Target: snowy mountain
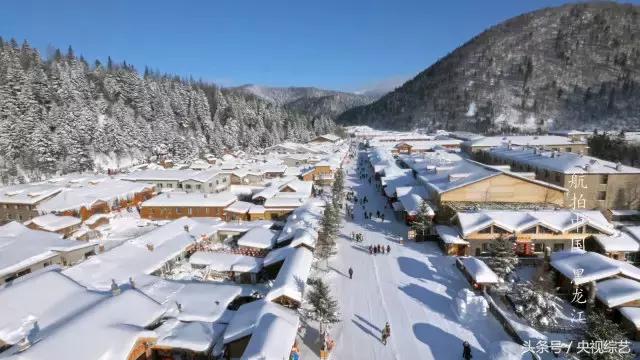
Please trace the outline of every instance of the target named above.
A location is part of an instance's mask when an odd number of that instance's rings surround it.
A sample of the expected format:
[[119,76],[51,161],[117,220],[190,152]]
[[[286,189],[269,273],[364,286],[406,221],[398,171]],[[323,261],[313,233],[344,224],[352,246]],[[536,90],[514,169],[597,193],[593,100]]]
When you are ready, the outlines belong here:
[[58,51],[51,59],[45,60],[25,42],[21,47],[13,40],[7,42],[0,40],[0,182],[31,180],[50,174],[119,167],[144,160],[154,155],[165,154],[175,159],[184,159],[208,152],[219,154],[226,148],[247,150],[260,149],[286,140],[305,141],[317,134],[331,131],[335,125],[329,117],[307,115],[264,100],[252,95],[219,88],[213,85],[185,80],[148,71],[142,76],[127,64],[98,63],[90,65],[81,57],[76,57],[71,49],[64,55]]
[[367,105],[379,98],[382,94],[377,95],[367,94],[359,94],[329,90],[325,90],[312,87],[269,87],[254,85],[245,85],[229,89],[240,92],[251,94],[270,102],[297,111],[316,116],[324,116],[335,117],[347,110],[357,106]]
[[418,127],[456,129],[471,129],[484,132],[515,131],[529,132],[549,128],[598,128],[627,129],[640,127],[640,6],[603,2],[593,2],[544,9],[518,16],[486,30],[440,60],[402,86],[372,104],[348,110],[337,119],[340,124],[363,124],[385,128],[414,128]]

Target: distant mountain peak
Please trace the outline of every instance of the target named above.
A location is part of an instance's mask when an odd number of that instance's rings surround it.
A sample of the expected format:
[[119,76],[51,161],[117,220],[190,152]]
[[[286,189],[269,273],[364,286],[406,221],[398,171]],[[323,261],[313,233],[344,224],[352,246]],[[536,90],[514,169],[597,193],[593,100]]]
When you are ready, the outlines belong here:
[[640,128],[640,6],[607,2],[565,4],[559,7],[542,9],[515,17],[488,29],[438,61],[403,85],[370,105],[353,108],[338,117],[337,122],[350,125],[361,124],[384,128],[442,128],[456,130],[472,128],[482,132],[516,131],[531,132],[553,128],[610,128],[619,129]]

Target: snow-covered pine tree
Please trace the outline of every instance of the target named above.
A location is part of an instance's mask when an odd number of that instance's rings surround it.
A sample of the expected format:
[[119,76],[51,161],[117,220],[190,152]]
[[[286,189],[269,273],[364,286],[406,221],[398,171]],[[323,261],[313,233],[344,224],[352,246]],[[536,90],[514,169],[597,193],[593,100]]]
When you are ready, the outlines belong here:
[[528,282],[516,284],[509,295],[515,306],[515,310],[519,315],[528,320],[531,325],[536,326],[548,326],[558,324],[557,317],[560,310],[558,303],[559,299],[553,294],[543,290],[542,288]]
[[505,236],[500,236],[499,238],[492,240],[489,244],[489,257],[486,261],[488,265],[496,274],[499,278],[503,279],[514,270],[519,261],[514,249],[514,244],[513,240]]
[[335,254],[336,248],[335,250],[336,245],[335,238],[338,232],[339,226],[339,213],[337,209],[330,204],[326,204],[321,222],[316,253],[318,258],[327,262],[329,257]]
[[419,209],[414,221],[411,224],[411,228],[416,232],[416,236],[420,236],[422,240],[427,233],[429,233],[432,226],[432,220],[430,214],[429,207],[426,201],[422,201],[420,205]]
[[306,299],[311,307],[306,313],[307,318],[318,321],[320,325],[320,334],[324,335],[331,324],[339,323],[340,319],[338,305],[336,300],[331,295],[328,285],[320,278],[316,278],[314,279],[310,279],[308,282],[311,287],[307,293]]
[[[587,328],[585,332],[586,340],[592,342],[603,342],[616,344],[624,341],[628,341],[628,337],[624,336],[625,332],[620,325],[609,319],[605,313],[599,309],[594,309],[587,314]],[[589,359],[598,360],[630,360],[635,358],[634,354],[620,352],[606,353],[601,353],[593,352],[589,355]]]
[[332,204],[335,208],[339,210],[342,206],[344,197],[344,173],[342,168],[338,168],[334,175],[334,181],[332,187]]

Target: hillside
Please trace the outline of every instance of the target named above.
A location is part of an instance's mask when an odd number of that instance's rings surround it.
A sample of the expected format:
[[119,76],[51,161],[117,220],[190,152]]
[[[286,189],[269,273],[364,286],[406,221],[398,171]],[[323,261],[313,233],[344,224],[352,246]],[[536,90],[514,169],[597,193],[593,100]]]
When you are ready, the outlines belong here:
[[21,47],[13,40],[7,42],[0,40],[0,182],[30,180],[57,173],[113,168],[144,160],[154,155],[167,154],[177,159],[190,158],[206,152],[221,154],[225,148],[246,150],[259,149],[287,140],[304,141],[316,134],[331,131],[334,125],[330,117],[310,116],[264,100],[256,96],[218,88],[214,85],[185,81],[178,78],[146,71],[143,77],[128,64],[98,63],[89,65],[83,58],[74,56],[72,49],[65,55],[58,52],[46,61],[25,42]]
[[285,106],[286,108],[307,114],[311,114],[315,116],[322,116],[335,117],[347,110],[357,106],[367,105],[380,97],[366,94],[358,94],[329,90],[320,89],[312,87],[269,87],[254,85],[245,85],[228,89],[242,93],[251,94],[277,105]]
[[640,127],[640,7],[608,3],[575,4],[544,9],[515,17],[485,31],[434,64],[399,88],[371,104],[346,111],[336,120],[344,125],[362,124],[385,128],[414,128],[418,127],[469,130],[484,132],[513,131],[531,132],[552,128],[582,128],[632,129]]

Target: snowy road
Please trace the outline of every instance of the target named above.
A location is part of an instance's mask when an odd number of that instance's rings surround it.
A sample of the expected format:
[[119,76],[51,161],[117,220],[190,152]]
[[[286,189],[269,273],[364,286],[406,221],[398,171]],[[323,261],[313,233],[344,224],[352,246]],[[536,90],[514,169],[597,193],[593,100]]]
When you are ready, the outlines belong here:
[[[407,242],[402,246],[398,240],[407,234],[407,226],[394,219],[391,209],[385,210],[385,223],[378,220],[364,220],[361,206],[357,204],[355,221],[345,220],[338,243],[338,254],[330,262],[330,271],[326,278],[339,302],[342,322],[332,328],[331,333],[336,342],[336,348],[332,354],[332,359],[461,359],[463,340],[469,341],[473,348],[473,359],[486,359],[485,350],[491,342],[510,339],[501,326],[491,315],[467,324],[460,323],[455,315],[452,304],[459,290],[469,285],[454,265],[453,258],[443,256],[436,244]],[[365,194],[368,198],[367,211],[384,210],[384,197],[375,190],[375,185],[359,179],[354,173],[356,168],[348,167],[347,186],[356,191],[358,198]],[[369,255],[368,244],[391,245],[391,254]],[[391,326],[391,339],[385,347],[380,341],[381,330],[387,320]],[[351,231],[364,233],[364,243],[351,242],[350,237]],[[354,271],[354,277],[351,281],[346,274],[350,265]]]

